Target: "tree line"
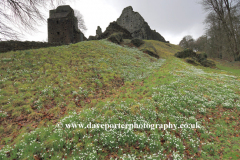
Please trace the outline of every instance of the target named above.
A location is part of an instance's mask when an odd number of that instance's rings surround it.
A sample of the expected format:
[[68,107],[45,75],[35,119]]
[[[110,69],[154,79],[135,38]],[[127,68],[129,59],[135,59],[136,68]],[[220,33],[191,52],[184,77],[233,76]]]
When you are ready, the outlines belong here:
[[208,11],[208,14],[205,20],[206,27],[206,31],[204,35],[195,40],[194,40],[190,34],[186,36],[180,41],[179,45],[184,48],[189,48],[195,51],[199,51],[206,52],[209,57],[224,59],[231,60],[240,61],[240,0],[201,0],[201,3],[206,11]]

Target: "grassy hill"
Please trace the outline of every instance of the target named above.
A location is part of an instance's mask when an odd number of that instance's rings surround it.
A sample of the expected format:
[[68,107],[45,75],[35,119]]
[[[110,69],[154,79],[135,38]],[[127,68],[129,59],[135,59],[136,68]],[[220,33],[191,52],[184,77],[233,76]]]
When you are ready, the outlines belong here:
[[[134,158],[145,159],[149,158],[165,159],[169,158],[178,159],[231,159],[239,159],[240,153],[239,147],[240,143],[239,131],[240,127],[240,74],[230,72],[231,68],[224,70],[224,66],[218,64],[219,69],[213,69],[193,66],[172,56],[182,49],[178,46],[155,41],[146,41],[140,48],[152,48],[159,55],[160,59],[156,59],[134,48],[116,45],[105,40],[83,42],[66,46],[11,52],[0,54],[1,65],[0,98],[0,132],[1,142],[0,159],[117,159],[127,159]],[[183,124],[191,124],[196,127],[196,122],[201,128],[177,128]],[[146,128],[136,128],[136,124],[141,125]],[[135,124],[135,128],[131,129],[131,125],[122,124]],[[110,124],[102,128],[100,124]],[[123,127],[112,129],[118,125]],[[173,124],[179,125],[176,129]]]

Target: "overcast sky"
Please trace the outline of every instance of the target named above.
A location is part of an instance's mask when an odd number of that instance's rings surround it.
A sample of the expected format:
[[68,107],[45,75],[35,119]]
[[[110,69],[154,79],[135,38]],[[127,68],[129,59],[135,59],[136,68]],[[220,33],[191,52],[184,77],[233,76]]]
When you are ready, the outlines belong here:
[[[181,39],[186,35],[192,35],[194,39],[195,39],[204,34],[204,26],[203,22],[205,18],[206,14],[201,5],[198,2],[201,0],[75,0],[75,2],[68,3],[72,8],[80,11],[84,18],[86,26],[88,30],[84,33],[87,38],[91,35],[96,35],[97,26],[101,26],[103,33],[109,24],[109,23],[117,20],[117,19],[121,14],[123,9],[128,6],[132,6],[134,11],[140,13],[140,14],[150,26],[152,30],[156,30],[158,32],[168,41],[173,44],[178,44]],[[27,35],[21,40],[38,41],[47,41],[47,23],[46,23],[38,28],[40,32],[35,33],[31,35]],[[46,10],[46,17],[50,16]]]

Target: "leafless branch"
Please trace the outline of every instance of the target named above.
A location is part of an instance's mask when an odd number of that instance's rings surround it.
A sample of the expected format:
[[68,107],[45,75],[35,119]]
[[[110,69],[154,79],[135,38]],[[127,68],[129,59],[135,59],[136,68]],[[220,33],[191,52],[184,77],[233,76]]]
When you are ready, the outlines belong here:
[[82,32],[84,33],[87,29],[87,27],[85,25],[84,19],[82,13],[81,15],[80,11],[74,9],[74,14],[78,21],[78,27],[81,31]]
[[[240,40],[239,19],[238,17],[240,16],[239,11],[240,4],[239,0],[202,0],[202,4],[205,9],[206,10],[210,12],[205,22],[209,25],[211,25],[207,28],[209,28],[208,32],[209,32],[211,31],[211,35],[214,36],[219,36],[214,34],[225,33],[224,37],[226,38],[228,42],[227,41],[228,46],[226,45],[228,49],[226,49],[232,53],[229,54],[233,55],[235,60],[240,60],[240,44],[239,46]],[[222,44],[222,39],[217,40]],[[220,32],[216,30],[221,30],[221,32]],[[216,38],[212,37],[212,40]]]
[[[67,1],[59,0],[0,0],[0,20],[1,18],[0,27],[0,40],[14,39],[18,39],[21,34],[22,36],[23,32],[31,33],[33,31],[37,31],[37,26],[38,26],[43,23],[46,22],[44,15],[41,11],[50,7],[55,7],[56,5],[65,4],[63,3]],[[16,26],[21,32],[15,30]]]

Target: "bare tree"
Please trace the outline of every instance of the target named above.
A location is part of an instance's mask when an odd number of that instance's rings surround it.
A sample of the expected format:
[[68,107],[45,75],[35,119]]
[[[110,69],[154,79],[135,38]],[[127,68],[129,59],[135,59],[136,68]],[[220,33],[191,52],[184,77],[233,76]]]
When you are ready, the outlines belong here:
[[[35,27],[44,22],[45,22],[45,18],[41,12],[42,9],[45,9],[50,6],[56,6],[54,5],[65,4],[63,3],[67,1],[59,0],[0,0],[0,41],[10,39],[18,39],[20,35],[22,35],[23,30],[25,32],[35,31],[38,29]],[[18,31],[14,28],[17,28],[21,31]]]
[[207,46],[207,36],[206,35],[202,35],[204,36],[201,36],[195,41],[194,45],[194,49],[197,51],[205,51]]
[[185,48],[194,49],[194,40],[192,36],[190,35],[186,35],[188,36],[182,37],[184,38],[180,41],[179,46],[182,46],[180,47],[187,49]]
[[85,25],[84,19],[82,13],[81,15],[80,11],[74,9],[74,14],[78,21],[78,27],[81,31],[82,32],[84,33],[87,29],[87,27]]
[[215,13],[217,20],[220,22],[223,29],[224,34],[225,34],[228,41],[229,46],[229,50],[232,54],[234,57],[234,59],[239,61],[240,59],[240,47],[239,42],[240,44],[239,24],[238,24],[235,22],[239,20],[238,18],[237,11],[239,8],[240,4],[239,0],[202,0],[202,4],[206,10],[211,12],[214,13]]
[[228,38],[226,37],[227,35],[225,32],[225,30],[221,22],[215,12],[210,12],[206,18],[205,20],[206,28],[207,43],[204,50],[208,55],[209,57],[218,58],[222,59],[223,58],[231,59],[231,57],[234,57],[231,51],[229,51],[230,45]]

